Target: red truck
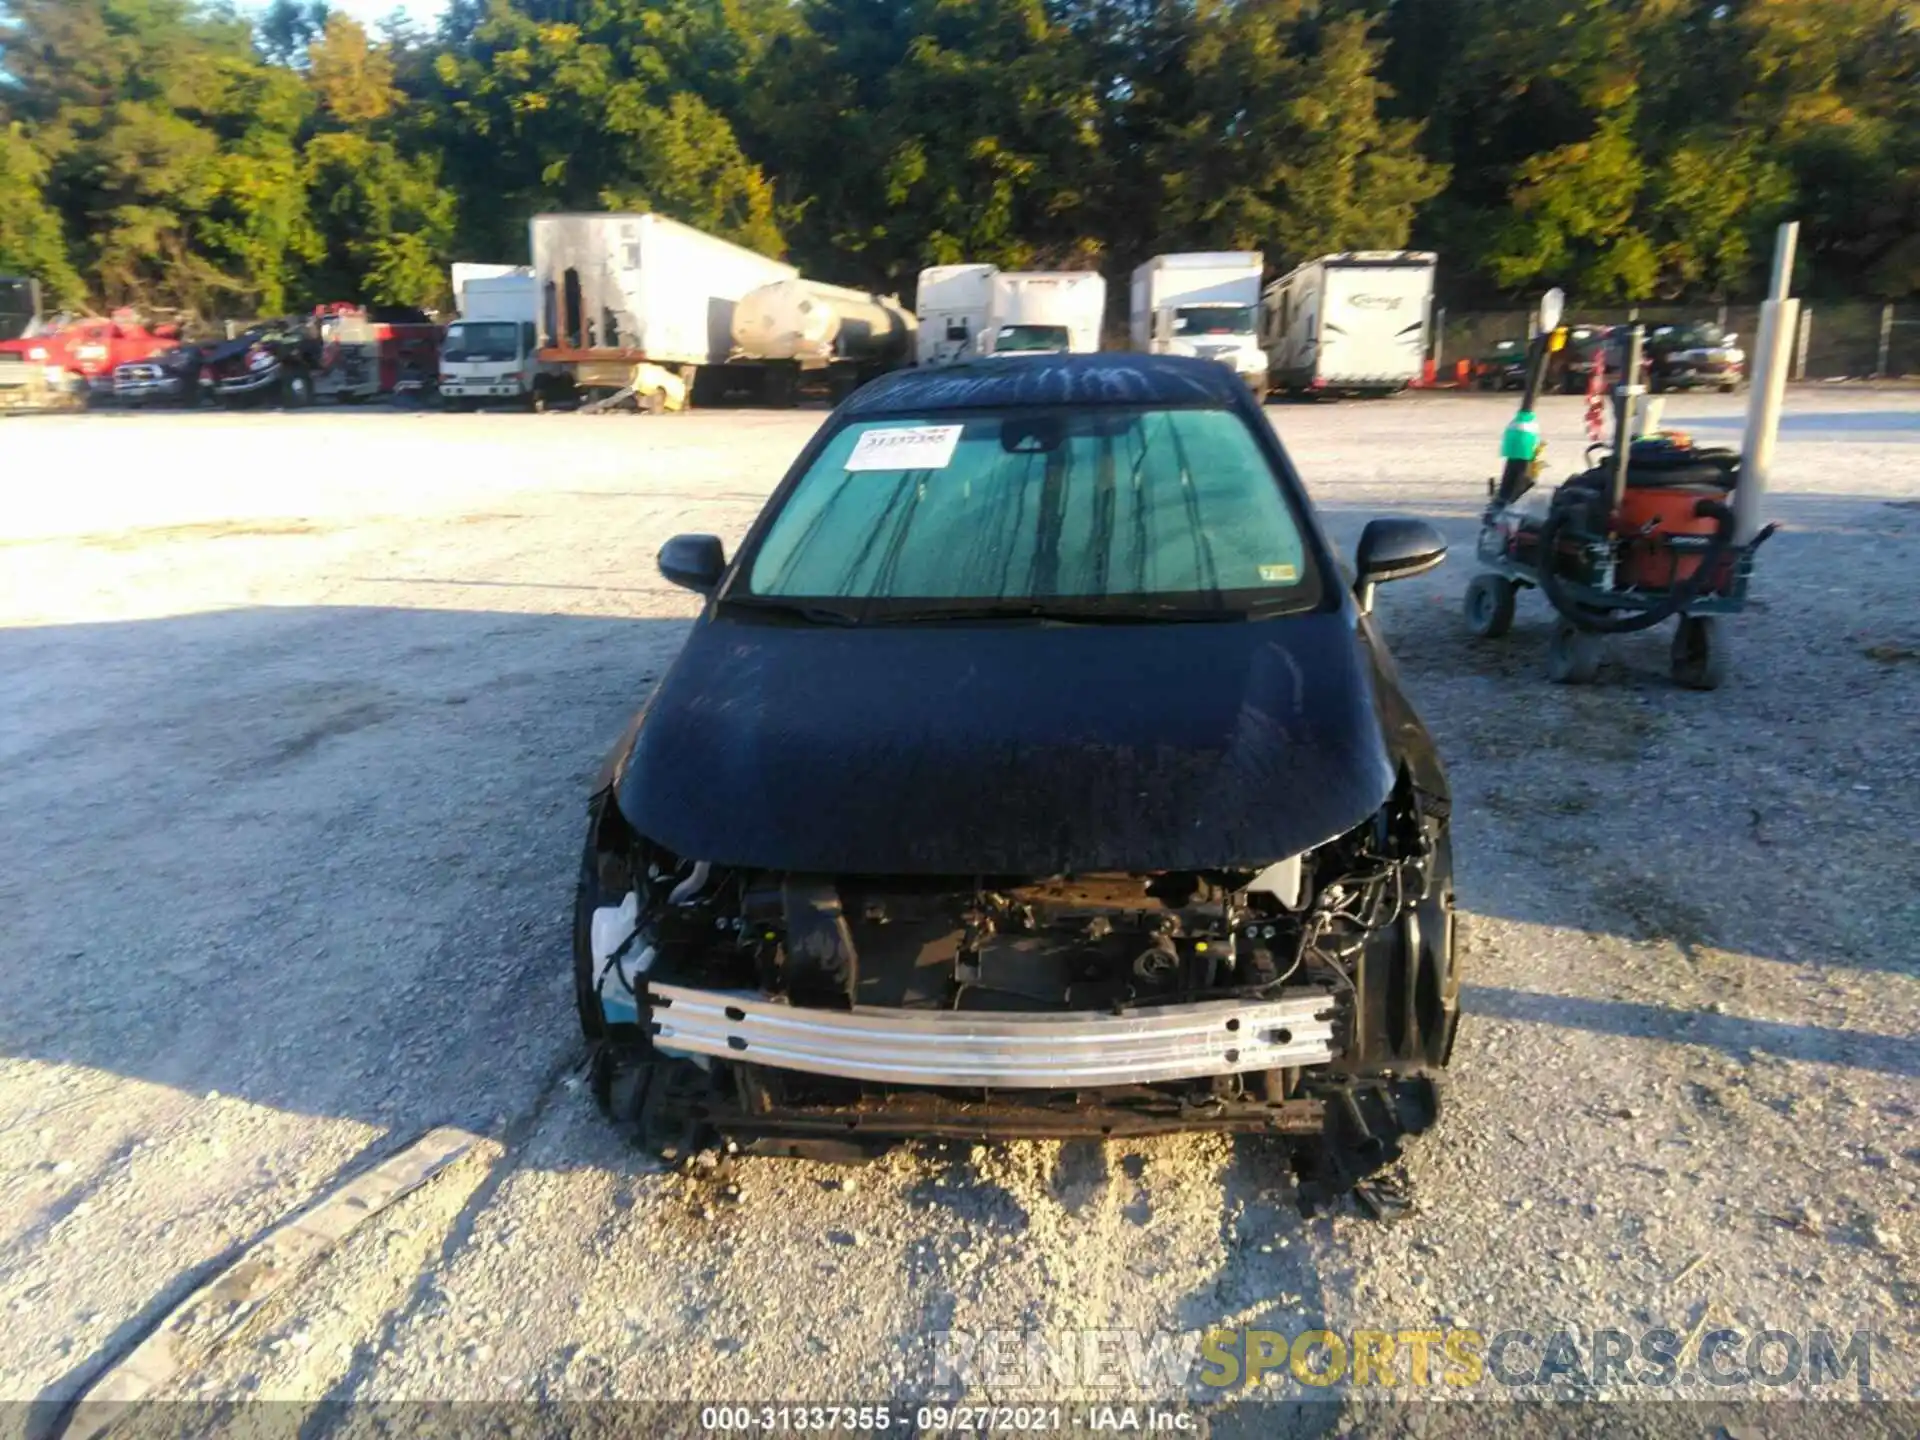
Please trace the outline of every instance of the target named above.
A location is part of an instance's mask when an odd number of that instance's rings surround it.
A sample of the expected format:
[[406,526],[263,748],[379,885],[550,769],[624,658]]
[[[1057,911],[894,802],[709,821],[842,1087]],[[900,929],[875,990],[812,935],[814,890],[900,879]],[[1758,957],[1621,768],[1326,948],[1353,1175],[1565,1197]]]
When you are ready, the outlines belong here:
[[20,337],[0,343],[0,409],[40,409],[80,403],[90,392],[110,390],[117,365],[145,359],[175,346],[180,339],[177,326],[161,326],[149,332],[130,311],[121,310],[108,317],[84,317],[39,324]]

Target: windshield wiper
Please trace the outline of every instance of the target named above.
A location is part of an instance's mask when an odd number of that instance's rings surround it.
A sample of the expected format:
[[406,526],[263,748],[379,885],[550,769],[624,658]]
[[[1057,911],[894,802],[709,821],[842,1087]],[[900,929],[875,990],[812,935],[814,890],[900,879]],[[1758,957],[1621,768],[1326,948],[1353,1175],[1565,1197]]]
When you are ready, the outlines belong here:
[[793,616],[809,623],[826,625],[853,626],[861,623],[860,615],[850,611],[803,601],[749,594],[725,596],[720,603],[724,606],[731,606]]

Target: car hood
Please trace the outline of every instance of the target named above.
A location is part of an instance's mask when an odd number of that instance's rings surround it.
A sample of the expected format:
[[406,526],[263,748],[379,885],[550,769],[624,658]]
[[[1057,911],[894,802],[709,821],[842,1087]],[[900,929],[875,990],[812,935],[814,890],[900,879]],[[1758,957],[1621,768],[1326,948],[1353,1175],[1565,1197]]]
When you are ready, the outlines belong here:
[[1349,610],[1239,622],[1125,625],[1020,624],[830,627],[712,618],[701,620],[638,719],[616,768],[619,808],[638,831],[682,856],[749,868],[840,874],[1049,874],[1252,866],[1296,854],[1348,830],[1383,804],[1395,776],[1376,707],[1375,676]]

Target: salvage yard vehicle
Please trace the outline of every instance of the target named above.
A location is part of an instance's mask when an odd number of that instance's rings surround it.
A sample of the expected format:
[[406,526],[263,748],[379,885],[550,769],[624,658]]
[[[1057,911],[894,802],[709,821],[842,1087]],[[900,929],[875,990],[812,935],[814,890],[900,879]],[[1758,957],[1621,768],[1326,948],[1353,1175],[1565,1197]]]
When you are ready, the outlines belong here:
[[[436,384],[444,331],[426,312],[411,306],[359,306],[343,302],[319,305],[302,327],[316,342],[303,345],[302,353],[310,362],[311,397],[353,404],[378,397],[425,392]],[[289,392],[288,403],[303,403],[301,398]]]
[[11,369],[8,377],[24,382],[14,399],[19,408],[36,408],[22,397],[30,393],[41,395],[48,407],[63,406],[96,394],[112,394],[116,369],[122,364],[143,360],[179,344],[178,326],[164,325],[148,330],[133,311],[121,309],[109,317],[88,316],[38,323],[20,337],[0,343],[0,362],[14,356],[27,367],[38,367],[47,373],[37,385],[24,386],[27,370]]
[[1474,388],[1485,391],[1500,391],[1521,388],[1525,385],[1527,357],[1525,341],[1504,339],[1495,343],[1493,347],[1472,361],[1471,374]]
[[113,372],[112,393],[117,403],[140,406],[152,404],[198,405],[213,382],[205,375],[204,358],[205,346],[200,344],[181,344],[148,357],[118,365]]
[[1704,322],[1655,327],[1647,338],[1648,384],[1656,393],[1678,389],[1715,388],[1724,393],[1734,393],[1744,380],[1745,354],[1737,345],[1738,335],[1724,333],[1716,323]]
[[662,575],[707,600],[684,646],[610,757],[593,794],[573,932],[573,982],[601,1103],[669,1154],[715,1135],[749,1152],[849,1158],[907,1137],[1113,1136],[1205,1129],[1276,1136],[1289,1145],[1308,1205],[1343,1194],[1432,1121],[1458,1018],[1448,786],[1432,741],[1407,701],[1371,610],[1375,586],[1439,565],[1445,542],[1423,520],[1380,518],[1365,526],[1348,578],[1254,394],[1225,366],[1192,357],[1109,355],[980,358],[885,376],[847,400],[801,453],[731,560],[713,535],[680,535],[660,551]]
[[205,347],[202,360],[211,378],[212,396],[227,406],[280,402],[295,408],[310,403],[314,395],[314,376],[321,359],[320,341],[314,328],[301,320],[289,318],[259,323],[234,338]]
[[[1546,386],[1567,394],[1582,394],[1588,391],[1595,367],[1603,367],[1603,375],[1618,383],[1626,365],[1627,341],[1631,325],[1573,325],[1566,328],[1563,346],[1549,355],[1545,380]],[[1649,371],[1648,358],[1642,355],[1639,383],[1646,384]],[[1525,382],[1525,342],[1518,342],[1522,352],[1521,387]]]

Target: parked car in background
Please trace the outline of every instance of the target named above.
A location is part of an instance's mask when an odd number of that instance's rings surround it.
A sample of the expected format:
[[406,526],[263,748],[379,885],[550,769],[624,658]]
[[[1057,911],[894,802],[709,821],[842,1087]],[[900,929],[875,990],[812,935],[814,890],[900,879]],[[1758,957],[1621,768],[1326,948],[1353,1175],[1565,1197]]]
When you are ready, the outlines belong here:
[[1520,340],[1509,339],[1499,341],[1471,362],[1471,376],[1474,389],[1500,391],[1525,388],[1527,368],[1527,343]]
[[[1588,389],[1594,369],[1603,362],[1609,384],[1618,382],[1625,368],[1629,326],[1612,326],[1577,324],[1568,327],[1564,345],[1549,356],[1545,388],[1569,394],[1582,394]],[[1643,350],[1640,383],[1647,383],[1650,361]]]
[[1745,354],[1737,345],[1738,335],[1725,333],[1717,323],[1703,321],[1654,327],[1645,344],[1649,363],[1649,387],[1655,391],[1711,387],[1728,394],[1736,391],[1745,380]]

